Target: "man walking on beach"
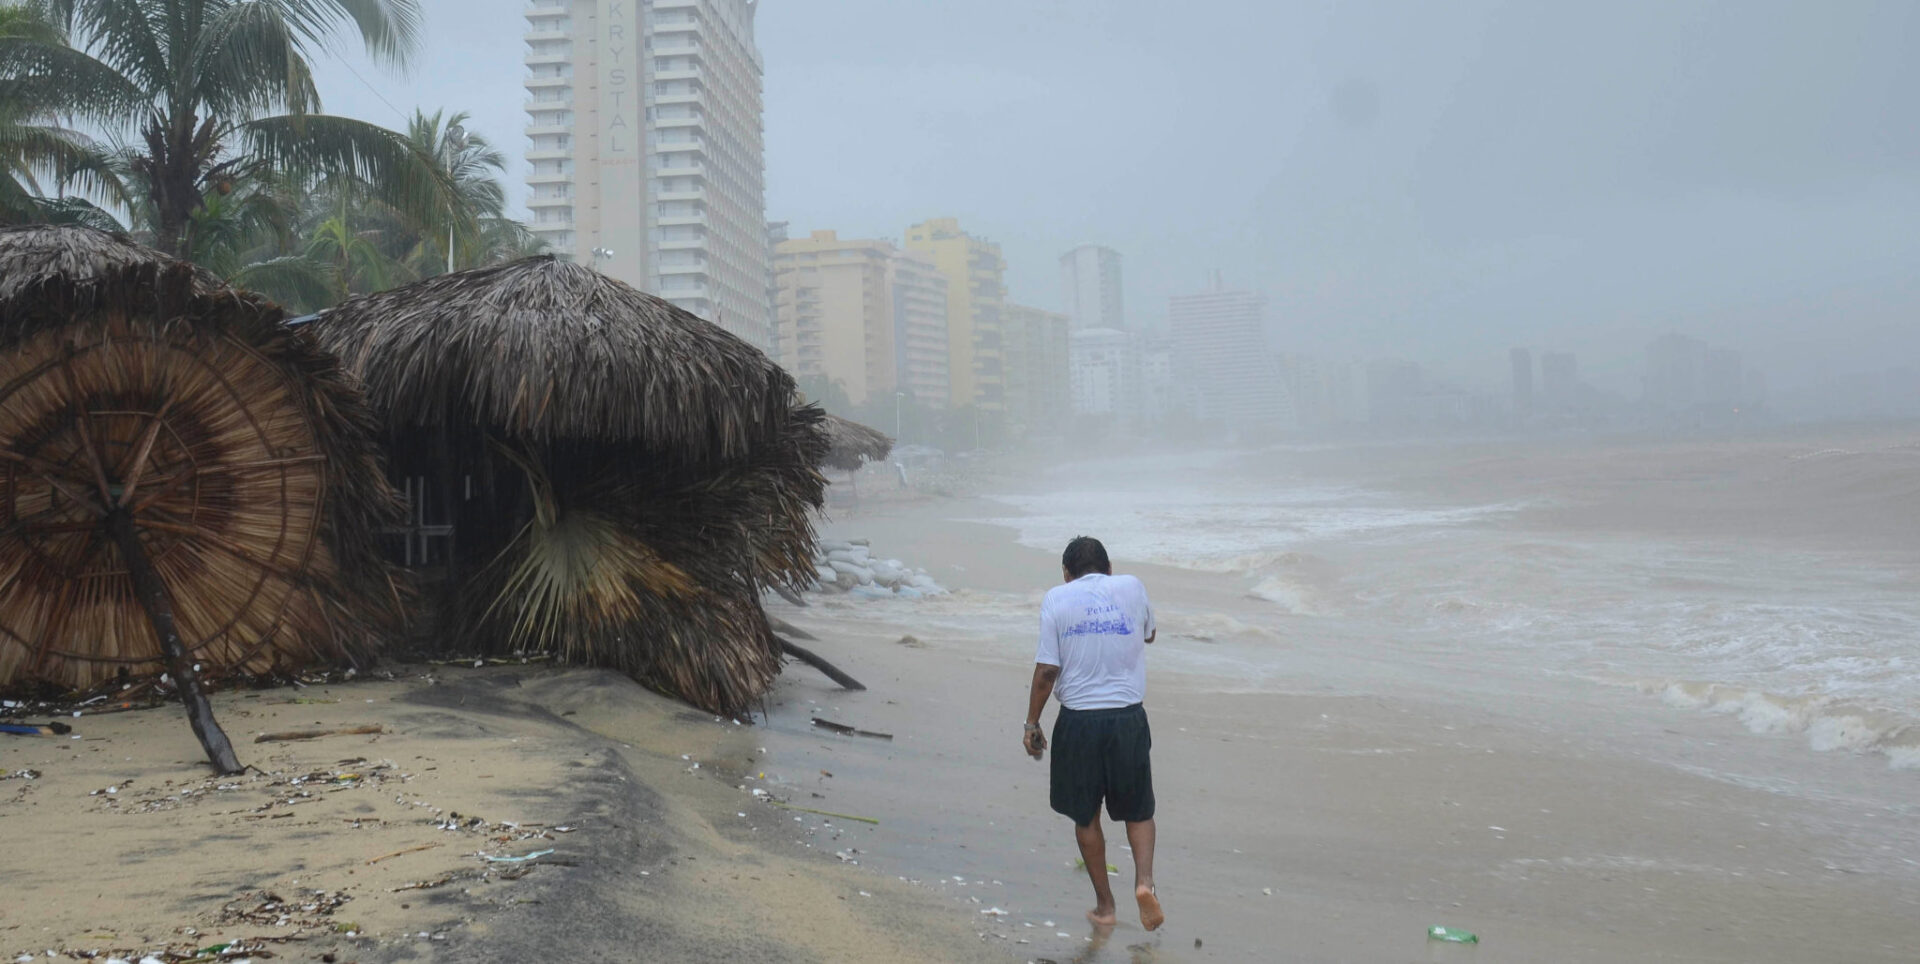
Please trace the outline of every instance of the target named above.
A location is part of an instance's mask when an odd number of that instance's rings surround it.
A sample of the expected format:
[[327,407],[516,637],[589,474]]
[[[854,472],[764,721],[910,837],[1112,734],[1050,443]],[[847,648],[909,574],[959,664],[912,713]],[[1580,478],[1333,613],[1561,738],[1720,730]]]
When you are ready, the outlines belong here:
[[1057,694],[1061,704],[1054,726],[1050,782],[1051,809],[1074,820],[1076,840],[1095,892],[1096,906],[1087,915],[1097,926],[1117,923],[1116,906],[1108,878],[1105,840],[1098,813],[1104,801],[1110,819],[1124,822],[1135,865],[1135,894],[1143,927],[1152,932],[1165,920],[1154,885],[1155,806],[1149,758],[1151,735],[1143,704],[1145,680],[1144,647],[1155,639],[1154,617],[1144,588],[1136,576],[1113,576],[1106,550],[1098,540],[1081,535],[1070,542],[1062,556],[1064,584],[1050,589],[1045,597],[1022,746],[1035,761],[1041,759],[1049,744],[1039,722],[1049,696]]

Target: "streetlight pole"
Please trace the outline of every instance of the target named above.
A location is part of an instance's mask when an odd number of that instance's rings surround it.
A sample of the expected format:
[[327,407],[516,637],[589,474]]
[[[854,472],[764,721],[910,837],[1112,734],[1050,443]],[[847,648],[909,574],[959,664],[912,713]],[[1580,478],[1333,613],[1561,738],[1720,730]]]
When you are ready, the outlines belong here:
[[901,436],[901,409],[902,401],[905,396],[903,392],[896,392],[896,426],[895,439],[897,443]]

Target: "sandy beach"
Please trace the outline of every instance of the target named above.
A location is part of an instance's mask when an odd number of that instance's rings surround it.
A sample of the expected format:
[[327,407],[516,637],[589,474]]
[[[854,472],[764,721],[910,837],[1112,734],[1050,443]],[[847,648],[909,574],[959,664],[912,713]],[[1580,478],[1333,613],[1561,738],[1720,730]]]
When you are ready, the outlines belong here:
[[[819,638],[805,643],[870,687],[853,693],[791,665],[754,726],[697,714],[606,673],[538,667],[391,666],[395,679],[219,696],[219,712],[257,772],[224,784],[209,780],[177,708],[69,720],[84,739],[8,738],[0,747],[0,784],[15,899],[0,911],[0,948],[13,955],[56,949],[182,950],[242,939],[299,937],[265,949],[293,960],[1029,961],[1910,961],[1920,879],[1910,772],[1864,752],[1811,752],[1804,739],[1755,732],[1735,716],[1664,704],[1656,692],[1501,664],[1381,626],[1368,607],[1386,578],[1327,548],[1282,561],[1320,605],[1275,605],[1246,574],[1142,563],[1112,542],[1118,568],[1141,575],[1155,598],[1161,630],[1149,663],[1165,928],[1146,934],[1123,905],[1120,926],[1103,934],[1083,921],[1090,899],[1065,820],[1046,810],[1046,771],[1018,749],[1039,596],[1058,576],[1057,552],[1021,544],[1020,507],[981,498],[869,500],[834,513],[827,535],[870,538],[876,553],[926,568],[954,593],[916,601],[812,595],[806,608],[770,602],[769,611]],[[1366,457],[1378,486],[1513,501],[1472,476],[1482,459],[1502,460],[1492,479],[1586,478],[1618,456],[1584,450]],[[1642,488],[1703,529],[1688,500],[1764,507],[1777,479],[1804,482],[1820,446],[1793,441],[1713,454],[1724,470],[1680,477]],[[1524,547],[1579,527],[1632,535],[1606,500],[1620,480],[1603,476],[1587,491],[1546,480],[1555,497],[1482,526]],[[1358,475],[1349,453],[1289,456],[1290,486]],[[386,732],[254,745],[257,732],[365,725]],[[1427,942],[1436,923],[1477,932],[1477,947]],[[890,737],[848,735],[813,725],[816,717]],[[1126,881],[1132,865],[1110,832],[1110,858]]]
[[[185,954],[238,941],[224,956],[317,961],[774,960],[1004,960],[985,952],[969,921],[944,912],[928,895],[833,858],[842,829],[810,817],[803,824],[738,788],[758,782],[763,730],[698,714],[605,671],[392,666],[396,680],[219,695],[217,710],[254,772],[226,780],[209,779],[197,745],[175,707],[67,720],[81,737],[11,738],[0,746],[0,812],[9,836],[4,874],[16,893],[0,913],[0,940],[9,956],[57,951]],[[386,732],[255,745],[254,733],[371,726]]]

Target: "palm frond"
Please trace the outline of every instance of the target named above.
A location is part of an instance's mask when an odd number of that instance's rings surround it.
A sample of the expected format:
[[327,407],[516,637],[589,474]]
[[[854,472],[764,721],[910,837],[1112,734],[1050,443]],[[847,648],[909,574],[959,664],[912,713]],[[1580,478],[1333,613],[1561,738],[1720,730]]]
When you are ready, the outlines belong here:
[[[151,544],[184,638],[196,659],[217,667],[260,671],[359,658],[396,631],[402,617],[397,583],[378,550],[376,532],[399,516],[362,402],[334,360],[269,302],[228,289],[209,273],[118,237],[80,227],[0,228],[0,447],[46,466],[85,463],[80,446],[94,450],[105,472],[131,488],[144,478],[143,498],[130,509]],[[104,551],[80,503],[52,497],[48,471],[0,473],[0,516],[12,523],[0,531],[0,686],[31,679],[82,688],[113,678],[119,671],[158,672],[163,657],[116,556]],[[151,464],[150,477],[132,473],[136,464]]]
[[377,188],[383,201],[417,222],[430,222],[441,216],[439,212],[458,207],[457,191],[444,174],[395,132],[356,119],[324,115],[286,115],[249,120],[235,131],[247,156],[272,169],[315,176],[323,173],[350,177]]
[[294,28],[277,3],[243,2],[217,7],[199,33],[191,58],[200,101],[215,115],[244,117],[272,111],[305,114],[319,110],[319,97]]

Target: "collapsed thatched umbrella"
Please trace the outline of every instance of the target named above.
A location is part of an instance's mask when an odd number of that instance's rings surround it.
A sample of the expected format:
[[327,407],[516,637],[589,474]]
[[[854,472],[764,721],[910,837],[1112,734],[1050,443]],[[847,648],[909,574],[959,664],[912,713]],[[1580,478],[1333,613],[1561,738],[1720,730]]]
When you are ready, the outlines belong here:
[[882,433],[865,425],[834,415],[827,415],[829,449],[823,461],[824,466],[844,471],[857,471],[865,462],[885,460],[895,441]]
[[211,274],[116,236],[80,227],[0,228],[0,685],[36,681],[85,688],[127,673],[171,672],[209,757],[225,773],[239,770],[233,750],[211,715],[199,679],[207,671],[263,672],[364,655],[398,618],[397,596],[376,544],[376,527],[398,506],[378,461],[371,422],[351,385],[308,335],[285,328],[280,308],[226,288]]
[[357,376],[386,427],[395,470],[430,480],[422,491],[452,525],[454,546],[442,605],[444,640],[496,651],[550,651],[574,661],[613,666],[712,711],[738,712],[764,693],[778,670],[780,649],[758,601],[762,586],[802,584],[812,578],[810,510],[820,505],[824,482],[816,468],[828,445],[819,409],[798,403],[792,378],[756,349],[709,322],[579,265],[541,257],[437,278],[347,302],[315,322],[320,339]]

